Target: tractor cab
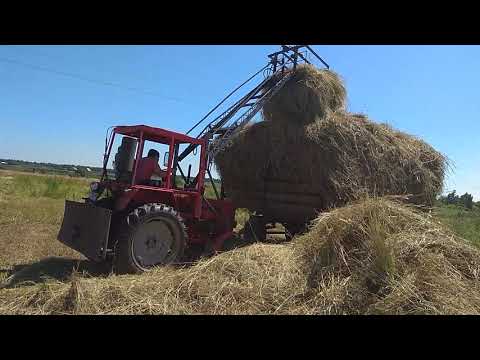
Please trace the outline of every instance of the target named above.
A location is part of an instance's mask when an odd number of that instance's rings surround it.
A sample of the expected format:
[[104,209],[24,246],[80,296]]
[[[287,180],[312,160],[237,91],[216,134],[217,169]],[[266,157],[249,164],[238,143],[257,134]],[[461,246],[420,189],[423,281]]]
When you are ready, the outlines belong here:
[[[144,185],[154,187],[161,187],[167,189],[179,189],[181,188],[202,190],[203,184],[203,176],[205,172],[205,166],[200,167],[206,163],[200,161],[204,156],[206,144],[204,139],[198,139],[182,134],[158,128],[141,125],[139,126],[127,126],[115,127],[110,137],[109,148],[104,163],[108,164],[111,151],[117,137],[121,137],[121,142],[116,155],[112,162],[116,180],[133,186],[138,185]],[[165,178],[152,177],[150,184],[141,184],[138,178],[139,160],[146,156],[148,151],[147,147],[151,147],[151,149],[159,150],[161,163],[159,165],[168,173]],[[192,159],[196,164],[198,172],[193,180],[190,173],[193,164],[190,164],[187,177],[186,173],[178,161],[178,155],[182,146],[187,146],[194,145],[200,148],[200,154]],[[108,173],[106,167],[105,165],[102,180]],[[194,155],[198,155],[196,151]]]
[[[154,201],[171,204],[180,207],[182,211],[190,214],[195,218],[200,218],[202,211],[202,199],[205,188],[206,156],[206,141],[163,129],[142,125],[136,126],[120,126],[114,128],[107,143],[107,150],[104,157],[104,165],[102,177],[99,183],[93,185],[89,198],[95,203],[105,191],[110,192],[112,196],[106,196],[114,199],[113,210],[118,211],[149,201]],[[148,179],[141,178],[142,163],[150,150],[156,150],[160,156],[158,165],[165,174],[161,177],[154,174]],[[178,153],[187,146],[196,146],[197,150],[187,159],[182,162],[178,161]],[[115,156],[111,156],[114,144],[119,145]],[[188,170],[184,170],[182,164],[188,161]],[[113,169],[113,175],[107,168],[110,163]]]

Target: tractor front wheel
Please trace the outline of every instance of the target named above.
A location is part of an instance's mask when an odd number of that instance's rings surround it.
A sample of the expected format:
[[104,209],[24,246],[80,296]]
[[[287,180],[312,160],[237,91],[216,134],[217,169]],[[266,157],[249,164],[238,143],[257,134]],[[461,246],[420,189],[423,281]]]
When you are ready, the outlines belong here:
[[128,215],[119,229],[115,247],[114,262],[113,266],[115,273],[120,274],[142,273],[151,270],[153,267],[172,264],[179,262],[184,252],[187,240],[187,235],[182,220],[172,208],[162,204],[152,203],[137,208]]

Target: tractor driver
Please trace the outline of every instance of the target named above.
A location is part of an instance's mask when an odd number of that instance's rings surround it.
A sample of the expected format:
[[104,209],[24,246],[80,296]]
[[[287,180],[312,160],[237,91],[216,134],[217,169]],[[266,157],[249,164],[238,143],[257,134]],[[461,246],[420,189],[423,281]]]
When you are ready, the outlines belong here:
[[162,170],[158,164],[159,158],[159,152],[153,149],[150,149],[147,156],[141,159],[138,165],[137,174],[137,183],[143,185],[150,185],[150,180],[153,175],[156,175],[164,180],[167,174],[166,171]]

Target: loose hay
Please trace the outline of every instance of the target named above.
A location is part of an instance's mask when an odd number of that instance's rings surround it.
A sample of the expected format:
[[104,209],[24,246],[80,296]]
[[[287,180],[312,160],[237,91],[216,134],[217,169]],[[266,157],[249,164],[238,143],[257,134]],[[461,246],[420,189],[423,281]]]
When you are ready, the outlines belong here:
[[0,313],[67,314],[234,314],[283,313],[290,311],[304,313],[304,305],[295,299],[296,294],[291,292],[292,278],[299,275],[290,267],[297,262],[290,258],[294,255],[289,246],[257,245],[222,254],[185,269],[163,268],[138,276],[111,276],[105,279],[91,278],[82,278],[75,274],[69,283],[55,282],[33,287],[0,290]]
[[309,232],[287,245],[254,245],[222,254],[185,269],[162,268],[140,276],[111,276],[107,278],[87,278],[75,273],[69,282],[51,282],[40,285],[0,290],[0,314],[296,314],[480,314],[480,251],[448,231],[430,217],[408,206],[384,199],[368,199],[322,215],[313,223]]
[[306,278],[311,297],[318,304],[317,313],[324,313],[324,308],[333,309],[334,313],[356,314],[480,314],[480,251],[466,241],[455,236],[427,215],[421,214],[406,206],[387,200],[378,199],[365,201],[326,213],[315,220],[309,232],[297,240],[296,248],[300,255],[300,266]]
[[[226,193],[236,203],[253,211],[262,209],[265,203],[264,193],[269,192],[276,195],[278,201],[295,201],[311,209],[310,215],[329,208],[340,206],[360,198],[366,194],[374,196],[411,194],[414,203],[431,205],[442,189],[446,163],[445,157],[423,141],[382,124],[376,124],[363,115],[350,114],[340,111],[325,118],[305,125],[293,123],[266,121],[257,123],[241,132],[233,139],[233,145],[217,155],[216,164],[223,180]],[[272,207],[278,204],[273,200]]]
[[287,82],[267,104],[263,108],[263,116],[265,120],[276,121],[284,121],[305,123],[314,121],[317,118],[322,118],[330,113],[345,108],[346,90],[339,75],[329,70],[320,70],[311,65],[299,65],[292,76]]

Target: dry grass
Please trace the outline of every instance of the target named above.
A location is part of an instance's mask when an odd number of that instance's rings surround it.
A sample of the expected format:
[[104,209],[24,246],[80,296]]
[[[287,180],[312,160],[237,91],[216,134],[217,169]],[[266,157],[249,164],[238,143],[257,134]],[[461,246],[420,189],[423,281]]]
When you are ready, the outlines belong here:
[[[64,205],[63,200],[39,195],[49,182],[47,176],[40,176],[32,175],[33,180],[31,188],[16,185],[20,183],[25,184],[24,177],[26,175],[10,172],[6,173],[2,172],[0,176],[0,281],[15,272],[28,267],[33,263],[40,261],[45,258],[55,256],[81,260],[82,256],[55,240],[61,223]],[[86,189],[89,182],[84,182]],[[46,193],[52,194],[57,197],[52,191]],[[79,183],[78,188],[83,185]]]
[[242,314],[269,313],[280,313],[292,308],[291,304],[284,308],[291,298],[290,286],[294,273],[288,268],[296,262],[290,260],[292,253],[288,248],[269,245],[257,245],[226,253],[201,262],[192,267],[183,269],[163,268],[141,276],[111,276],[105,279],[93,278],[80,278],[76,273],[69,282],[52,282],[41,285],[0,290],[0,313],[24,313],[45,314],[49,313],[98,314]]
[[308,288],[312,290],[310,296],[320,305],[319,312],[326,306],[336,313],[385,314],[480,314],[480,251],[464,240],[455,236],[428,215],[422,214],[404,205],[381,199],[364,201],[322,215],[314,223],[309,233],[298,239],[296,245],[301,254],[301,266],[304,274],[308,275]]
[[32,286],[21,286],[0,290],[0,313],[9,314],[268,314],[480,314],[480,289],[478,283],[480,272],[480,251],[456,237],[428,216],[411,208],[385,199],[367,200],[324,214],[313,223],[310,232],[286,245],[271,245],[259,244],[227,252],[185,268],[162,268],[140,276],[121,276],[93,277],[89,274],[74,273],[69,280],[53,280]]
[[33,175],[30,179],[25,175],[16,173],[0,174],[0,225],[1,229],[0,236],[0,266],[24,263],[34,260],[39,260],[47,256],[73,256],[74,252],[63,246],[56,246],[54,240],[57,234],[62,219],[64,206],[63,198],[78,199],[82,192],[82,188],[88,189],[88,182],[84,180],[74,180],[70,183],[67,179],[61,179],[57,177],[37,176]]
[[332,112],[345,108],[346,90],[338,74],[328,70],[320,70],[311,65],[300,65],[295,71],[292,77],[284,86],[263,108],[263,116],[265,120],[276,121],[283,121],[303,123],[311,122],[319,118],[323,118]]

